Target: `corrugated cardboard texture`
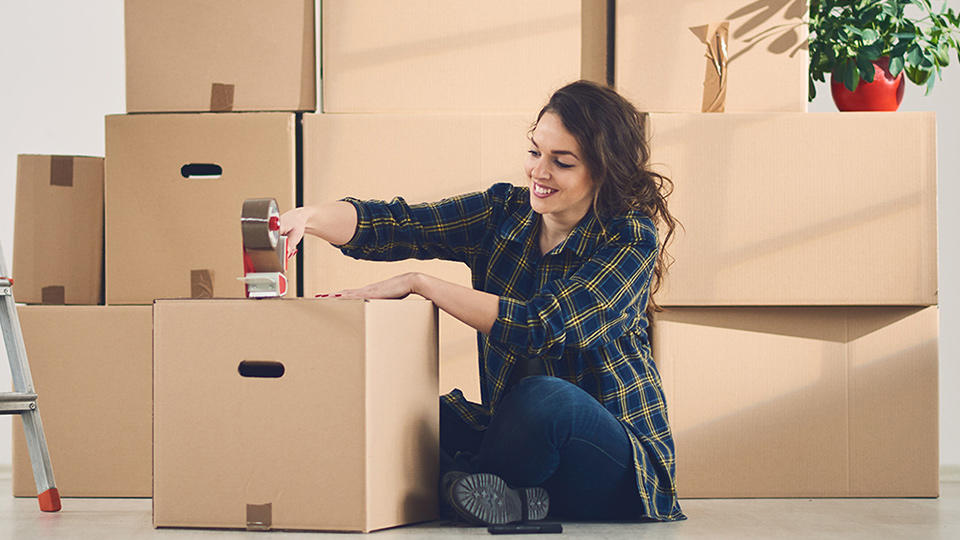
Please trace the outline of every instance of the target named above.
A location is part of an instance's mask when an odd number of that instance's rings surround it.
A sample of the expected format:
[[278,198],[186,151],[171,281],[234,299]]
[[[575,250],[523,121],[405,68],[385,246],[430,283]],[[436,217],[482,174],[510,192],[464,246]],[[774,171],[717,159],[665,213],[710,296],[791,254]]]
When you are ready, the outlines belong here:
[[[293,207],[295,199],[295,153],[294,114],[284,113],[208,114],[107,116],[106,124],[106,182],[107,304],[148,304],[156,298],[186,298],[205,293],[211,284],[213,297],[244,297],[244,287],[236,278],[242,276],[241,206],[245,198],[275,197],[282,212]],[[181,172],[182,166],[194,163],[219,165],[223,173],[217,178],[185,178]],[[289,272],[290,290],[296,290],[296,271]]]
[[[438,403],[437,399],[436,308],[422,300],[380,301],[285,299],[277,300],[161,300],[154,305],[154,526],[247,528],[249,505],[271,505],[272,529],[364,531],[434,518],[436,513]],[[245,378],[238,373],[240,361],[277,361],[285,366],[280,378]]]
[[14,296],[19,303],[94,304],[102,303],[103,257],[104,159],[99,157],[53,156],[46,155],[19,155],[18,160],[12,270],[15,281]]
[[936,307],[799,308],[674,308],[658,314],[654,327],[654,354],[661,373],[677,448],[677,480],[680,497],[932,497],[938,495],[938,312]]
[[581,78],[581,74],[605,80],[605,52],[594,44],[581,54],[581,35],[587,22],[590,32],[603,33],[605,17],[584,12],[605,10],[605,0],[491,0],[480,4],[466,0],[409,0],[402,2],[357,2],[350,0],[326,0],[322,2],[323,108],[325,112],[408,112],[412,111],[485,112],[534,112],[544,104],[552,92],[564,84]]
[[[168,0],[161,2],[146,0],[125,0],[126,100],[128,112],[247,111],[316,111],[316,77],[314,0],[253,0],[225,3],[215,0]],[[214,91],[213,84],[221,84],[220,90]]]
[[936,134],[934,113],[876,113],[684,114],[650,114],[651,163],[674,180],[675,190],[668,202],[672,213],[683,223],[668,251],[676,258],[657,300],[665,306],[733,305],[928,305],[937,304]]
[[[427,481],[438,476],[439,450],[439,420],[436,393],[438,377],[438,329],[436,323],[436,307],[432,314],[418,306],[414,309],[396,302],[383,301],[366,305],[365,317],[366,387],[364,408],[366,412],[366,530],[374,530],[431,518],[438,511],[438,492],[436,485]],[[425,356],[409,358],[411,351],[397,351],[398,344],[413,344],[413,354]],[[417,319],[414,323],[397,324],[398,318],[408,316]],[[402,383],[404,391],[397,391]]]
[[[39,396],[38,403],[59,494],[65,497],[151,497],[152,318],[150,306],[20,306],[18,310],[33,380]],[[13,491],[15,496],[36,496],[36,488],[20,419],[15,416],[13,428]]]
[[[390,200],[401,195],[410,203],[440,200],[444,197],[481,190],[498,181],[524,184],[523,166],[527,132],[535,117],[533,112],[527,115],[449,115],[445,114],[323,115],[304,115],[304,203],[308,205],[337,200],[348,195],[363,199]],[[369,262],[349,258],[327,243],[309,236],[305,241],[304,290],[307,297],[360,286],[406,272],[419,271],[467,286],[471,285],[469,269],[464,264],[444,261]],[[469,399],[480,401],[476,331],[443,312],[440,319],[441,339],[441,393],[459,387]],[[377,149],[371,152],[370,142],[375,140]]]
[[728,80],[725,104],[725,112],[806,112],[808,83],[807,18],[807,0],[786,0],[774,3],[751,0],[685,0],[681,2],[664,2],[656,0],[631,0],[616,3],[614,71],[617,89],[642,110],[653,112],[700,112],[703,100],[705,46],[697,30],[707,24],[729,21],[728,62]]

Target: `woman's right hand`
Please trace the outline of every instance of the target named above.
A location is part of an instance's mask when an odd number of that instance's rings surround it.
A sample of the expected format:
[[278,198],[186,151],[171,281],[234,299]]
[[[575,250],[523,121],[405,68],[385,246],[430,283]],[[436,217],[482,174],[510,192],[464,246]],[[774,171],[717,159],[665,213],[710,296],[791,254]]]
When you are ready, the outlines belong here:
[[280,217],[280,235],[287,235],[286,256],[288,259],[297,249],[298,244],[303,239],[312,210],[310,207],[298,207],[283,213]]

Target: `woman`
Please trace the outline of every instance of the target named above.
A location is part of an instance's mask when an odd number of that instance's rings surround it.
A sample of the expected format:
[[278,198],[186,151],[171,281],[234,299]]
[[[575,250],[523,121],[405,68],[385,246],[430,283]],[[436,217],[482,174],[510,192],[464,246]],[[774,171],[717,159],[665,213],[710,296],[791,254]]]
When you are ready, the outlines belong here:
[[458,389],[440,399],[441,470],[445,473],[442,497],[467,521],[484,524],[509,522],[551,516],[579,519],[684,519],[676,497],[674,450],[659,375],[651,357],[647,313],[656,307],[651,297],[666,267],[656,226],[671,236],[675,223],[665,204],[670,180],[648,170],[642,115],[612,89],[580,80],[557,91],[541,111],[530,134],[529,156],[525,166],[529,188],[499,183],[486,190],[427,204],[409,205],[399,198],[389,203],[352,199],[291,210],[281,217],[281,232],[288,235],[291,250],[307,232],[329,241],[351,257],[370,260],[443,259],[462,261],[471,267],[473,289],[413,272],[340,293],[347,298],[401,298],[414,292],[479,331],[482,404],[469,403]]

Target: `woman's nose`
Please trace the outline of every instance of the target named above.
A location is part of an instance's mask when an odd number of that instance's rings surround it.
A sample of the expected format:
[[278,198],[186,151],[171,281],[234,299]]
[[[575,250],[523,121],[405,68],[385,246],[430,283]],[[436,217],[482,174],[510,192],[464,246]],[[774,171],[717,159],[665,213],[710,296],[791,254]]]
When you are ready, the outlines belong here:
[[543,178],[546,173],[546,169],[543,165],[542,158],[534,160],[532,168],[531,166],[530,176],[534,178]]

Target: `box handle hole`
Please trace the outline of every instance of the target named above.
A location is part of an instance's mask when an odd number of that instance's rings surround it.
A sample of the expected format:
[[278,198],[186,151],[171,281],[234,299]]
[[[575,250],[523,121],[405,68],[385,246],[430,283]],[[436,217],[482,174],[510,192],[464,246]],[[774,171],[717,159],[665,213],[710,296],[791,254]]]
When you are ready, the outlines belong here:
[[271,361],[241,361],[238,367],[239,374],[244,377],[267,378],[278,378],[284,376],[285,369],[282,363]]
[[189,179],[217,179],[222,177],[222,167],[216,164],[206,163],[190,163],[182,166],[180,170],[182,177]]

